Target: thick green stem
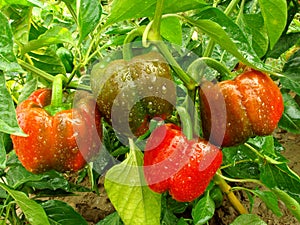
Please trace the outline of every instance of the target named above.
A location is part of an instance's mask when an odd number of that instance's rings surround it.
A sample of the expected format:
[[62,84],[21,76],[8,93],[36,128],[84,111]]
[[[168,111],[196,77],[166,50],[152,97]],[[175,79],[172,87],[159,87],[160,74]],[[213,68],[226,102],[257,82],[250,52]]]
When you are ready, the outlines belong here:
[[132,57],[132,52],[130,43],[136,38],[142,36],[144,31],[145,31],[146,26],[142,26],[135,29],[134,29],[130,32],[129,32],[124,41],[123,50],[123,59],[126,60],[130,60]]
[[153,20],[153,23],[150,30],[149,34],[152,40],[160,40],[160,27],[162,14],[163,10],[164,0],[157,0],[156,8]]
[[241,214],[248,214],[248,213],[247,209],[243,206],[239,200],[234,194],[232,190],[230,185],[227,184],[227,183],[221,175],[220,177],[221,171],[219,170],[214,177],[214,182],[219,186],[222,191],[222,192],[226,194],[230,202],[237,211]]
[[[20,64],[22,68],[35,74],[38,76],[43,78],[51,82],[53,82],[54,78],[55,77],[45,72],[30,64],[25,62],[25,61],[18,59],[18,63]],[[73,82],[72,82],[67,86],[70,88],[77,88],[83,90],[91,91],[91,88],[89,86],[80,84]]]
[[63,82],[65,79],[64,75],[60,74],[59,74],[55,76],[52,84],[52,88],[51,105],[54,107],[58,107],[62,104],[63,94]]

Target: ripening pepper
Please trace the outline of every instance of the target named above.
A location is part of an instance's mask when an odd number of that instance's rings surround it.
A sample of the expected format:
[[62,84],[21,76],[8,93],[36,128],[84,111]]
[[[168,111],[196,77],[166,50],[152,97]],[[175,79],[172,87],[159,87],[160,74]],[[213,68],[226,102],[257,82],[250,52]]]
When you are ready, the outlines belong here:
[[173,83],[169,66],[163,57],[157,52],[151,52],[146,54],[133,57],[129,62],[122,59],[113,61],[104,67],[100,63],[93,68],[91,74],[91,87],[95,97],[97,100],[97,104],[102,116],[111,124],[116,131],[129,137],[142,135],[148,130],[150,120],[155,117],[159,117],[163,120],[171,116],[174,109],[173,105],[176,105],[176,92],[174,83]]
[[205,82],[201,85],[200,94],[200,102],[202,125],[204,138],[208,140],[215,145],[224,147],[236,145],[245,142],[249,137],[258,136],[270,135],[277,126],[284,110],[283,99],[279,88],[267,74],[251,69],[236,77],[234,80],[227,80],[215,84],[211,82]]
[[171,196],[177,201],[186,202],[191,201],[203,194],[211,180],[222,163],[222,151],[202,138],[196,139],[188,140],[177,125],[167,124],[159,127],[154,130],[147,141],[144,154],[144,172],[146,181],[150,189],[156,192],[161,193],[168,191]]
[[[20,128],[29,136],[25,137],[11,135],[16,154],[24,167],[29,171],[35,173],[39,173],[53,169],[61,172],[70,171],[77,171],[85,166],[87,161],[100,151],[100,139],[102,132],[101,121],[101,117],[92,94],[86,91],[77,91],[74,96],[67,96],[64,103],[53,105],[53,90],[44,88],[45,89],[39,89],[31,94],[28,99],[20,103],[16,108],[17,118]],[[59,94],[62,98],[62,93]]]

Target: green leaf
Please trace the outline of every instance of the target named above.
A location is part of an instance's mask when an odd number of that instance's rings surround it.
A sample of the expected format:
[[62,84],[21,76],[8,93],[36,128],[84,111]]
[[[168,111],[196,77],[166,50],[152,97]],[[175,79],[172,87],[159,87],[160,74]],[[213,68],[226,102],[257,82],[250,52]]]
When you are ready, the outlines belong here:
[[12,11],[10,15],[9,16],[11,21],[11,25],[15,42],[20,46],[22,46],[28,43],[29,39],[29,35],[31,24],[31,15],[32,11],[31,7],[27,7],[13,6],[11,11]]
[[300,37],[300,32],[292,32],[294,33],[283,34],[285,35],[281,36],[277,43],[275,45],[271,52],[268,55],[268,57],[277,59],[278,58],[284,53],[288,50],[299,41]]
[[297,219],[300,223],[300,206],[299,202],[298,202],[284,191],[277,189],[272,189],[273,192],[279,197],[281,201],[283,201],[286,206],[290,211]]
[[278,205],[278,200],[275,194],[274,193],[269,191],[253,190],[253,191],[266,205],[275,215],[279,217],[283,215],[282,214]]
[[231,166],[225,168],[224,171],[233,177],[245,179],[247,178],[258,179],[259,177],[259,167],[257,163],[255,161],[257,160],[258,156],[252,151],[244,145],[240,145],[238,146],[223,148],[222,153],[223,151],[223,164],[225,165],[229,165]]
[[245,214],[241,215],[234,220],[230,225],[267,225],[267,223],[266,223],[262,220],[257,215],[249,214]]
[[12,99],[10,94],[7,89],[5,79],[2,71],[0,69],[0,132],[17,135],[24,136],[26,136],[22,130],[19,127],[16,117],[15,107]]
[[44,49],[45,48],[41,48],[41,49],[30,52],[29,55],[35,67],[36,67],[42,70],[47,73],[54,75],[60,74],[64,74],[66,73],[64,65],[62,63],[61,59],[56,55],[55,51],[50,48]]
[[32,80],[26,82],[22,89],[21,93],[18,99],[18,104],[19,104],[23,101],[27,99],[30,95],[31,93],[37,89],[37,80],[38,79],[35,78],[31,79]]
[[51,223],[53,223],[61,225],[73,225],[75,224],[86,225],[88,224],[84,218],[69,205],[67,203],[57,200],[48,200],[48,201],[41,203],[41,205],[45,211]]
[[299,74],[300,62],[300,50],[299,50],[293,54],[288,60],[285,64],[282,71],[285,76],[280,78],[281,83],[284,88],[289,89],[295,92],[299,95],[300,95],[300,78]]
[[145,183],[143,171],[143,154],[134,144],[132,140],[130,140],[130,152],[125,160],[121,163],[113,167],[107,172],[104,183],[108,196],[121,218],[123,222],[127,225],[143,224],[144,225],[160,225],[161,203],[161,195],[153,192],[149,188]]
[[123,224],[117,212],[115,212],[107,216],[102,220],[97,223],[96,225],[123,225]]
[[286,0],[258,0],[267,30],[270,43],[270,48],[272,49],[280,37],[285,27],[287,20],[287,5]]
[[[17,61],[13,51],[13,38],[11,28],[7,19],[0,11],[0,28],[1,26],[0,33],[0,70],[4,71],[4,73],[7,72],[22,72],[22,70]],[[3,75],[1,74],[0,74],[1,77]]]
[[200,225],[205,224],[213,217],[215,210],[215,204],[213,200],[209,195],[210,194],[206,194],[199,200],[194,208],[193,207],[192,214],[193,220],[195,225]]
[[182,46],[182,34],[181,23],[178,17],[168,17],[161,20],[161,27],[160,31],[162,36],[168,41],[179,46]]
[[6,134],[2,132],[0,132],[0,169],[5,169],[6,167],[6,156],[5,141],[5,136]]
[[286,130],[292,133],[300,134],[300,107],[291,95],[287,93],[283,93],[282,95],[284,100],[284,112],[280,121],[279,122],[278,126],[281,128]]
[[260,175],[260,181],[269,188],[271,189],[276,188],[286,191],[290,196],[294,198],[300,203],[300,179],[298,175],[294,172],[285,164],[275,164],[277,165],[266,163],[268,164],[262,164],[260,167],[261,174]]
[[78,1],[77,2],[77,10],[78,24],[80,36],[79,43],[81,43],[86,36],[95,29],[98,24],[99,24],[102,12],[102,9],[100,4],[98,0],[80,0]]
[[243,29],[249,41],[257,55],[261,58],[263,56],[264,56],[268,49],[268,38],[266,28],[264,25],[264,22],[261,14],[244,14],[242,18],[242,21],[239,23]]
[[54,26],[38,37],[38,39],[32,40],[27,43],[21,50],[23,55],[24,54],[33,50],[35,50],[45,46],[48,46],[54,44],[64,43],[68,43],[73,44],[73,40],[71,32],[67,29],[68,28],[58,26]]
[[0,8],[6,5],[19,5],[30,6],[34,6],[43,7],[43,3],[37,0],[1,0],[0,3]]
[[[146,17],[150,17],[154,15],[156,4],[156,0],[151,0],[147,1],[141,0],[136,0],[133,4],[132,0],[114,0],[112,4],[111,14],[109,16],[107,21],[105,25],[107,26],[114,23],[128,19]],[[197,9],[206,5],[205,1],[201,0],[180,0],[182,1],[165,0],[164,2],[163,13],[171,13],[182,12],[194,9]]]
[[9,187],[2,183],[0,183],[0,187],[6,191],[7,191],[10,196],[14,199],[17,205],[18,205],[25,215],[28,221],[31,225],[50,225],[46,214],[42,207],[36,202],[35,201],[30,199],[25,193],[18,191],[10,189]]
[[247,38],[239,26],[232,21],[232,19],[227,16],[220,10],[216,8],[212,7],[207,7],[191,19],[190,17],[185,17],[186,21],[191,24],[197,27],[205,33],[213,40],[221,46],[222,48],[230,53],[242,62],[247,65],[251,67],[256,69],[268,71],[269,69],[260,59],[256,54],[249,42]]

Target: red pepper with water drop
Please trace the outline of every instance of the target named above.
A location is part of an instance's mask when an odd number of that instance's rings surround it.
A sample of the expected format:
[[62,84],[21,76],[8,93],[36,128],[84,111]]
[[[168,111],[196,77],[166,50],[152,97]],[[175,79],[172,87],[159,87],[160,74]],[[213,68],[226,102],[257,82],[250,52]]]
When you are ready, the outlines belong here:
[[16,154],[24,167],[29,171],[35,173],[41,173],[53,169],[61,172],[72,171],[77,171],[83,168],[89,160],[99,152],[101,145],[102,126],[101,125],[101,116],[96,106],[96,102],[93,98],[92,94],[86,91],[78,91],[67,94],[62,91],[63,76],[57,75],[54,80],[52,89],[43,88],[37,90],[30,95],[28,99],[22,102],[17,106],[16,110],[18,122],[20,127],[28,136],[24,137],[13,135],[11,136]]
[[176,200],[182,202],[188,202],[194,200],[203,194],[213,177],[221,165],[222,161],[222,153],[220,149],[201,138],[195,138],[191,140],[188,140],[179,127],[173,124],[165,124],[155,129],[151,134],[145,146],[144,161],[144,172],[146,181],[150,189],[156,192],[161,193],[168,191],[171,196]]
[[248,138],[255,136],[263,136],[272,134],[276,127],[283,113],[284,109],[283,99],[279,88],[269,75],[249,68],[248,70],[239,75],[233,80],[228,80],[217,83],[205,82],[201,85],[200,94],[201,115],[204,138],[208,140],[215,145],[225,147],[237,145],[247,141]]

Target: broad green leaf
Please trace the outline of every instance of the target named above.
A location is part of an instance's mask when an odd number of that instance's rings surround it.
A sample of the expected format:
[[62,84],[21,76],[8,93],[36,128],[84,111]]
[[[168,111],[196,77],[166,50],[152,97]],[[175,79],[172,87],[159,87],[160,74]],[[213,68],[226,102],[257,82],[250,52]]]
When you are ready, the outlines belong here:
[[284,53],[288,50],[300,40],[300,32],[292,32],[294,33],[283,34],[285,35],[281,36],[277,43],[275,45],[271,52],[268,55],[268,57],[273,58],[278,58]]
[[9,16],[11,21],[11,25],[15,42],[19,45],[22,46],[28,43],[29,39],[29,35],[31,24],[31,17],[32,9],[33,8],[29,7],[12,6],[11,14]]
[[279,217],[282,216],[281,210],[280,209],[278,205],[278,200],[275,194],[274,193],[269,191],[253,190],[253,191],[266,205],[275,215]]
[[0,183],[0,187],[6,191],[7,191],[10,196],[14,199],[16,203],[20,208],[25,215],[28,221],[31,225],[50,225],[46,214],[42,207],[36,202],[35,201],[30,199],[25,193],[18,191],[10,189],[9,187],[2,183]]
[[259,177],[259,169],[258,165],[255,161],[257,160],[258,156],[254,153],[250,149],[243,145],[233,147],[223,148],[222,153],[223,151],[223,164],[226,165],[230,165],[230,166],[224,169],[230,176],[238,178],[247,178],[258,179]]
[[261,218],[256,215],[252,214],[245,214],[241,215],[234,220],[230,225],[266,225],[268,224],[261,219]]
[[261,164],[260,167],[260,181],[269,188],[271,189],[276,188],[286,191],[289,195],[295,199],[300,203],[300,179],[298,175],[294,172],[285,164],[278,164],[276,165],[267,163],[265,164]]
[[199,200],[194,208],[193,207],[192,214],[193,220],[195,225],[200,225],[205,224],[213,217],[215,210],[215,204],[213,200],[209,195],[210,194],[206,194]]
[[293,54],[288,60],[284,66],[282,71],[284,75],[284,77],[280,77],[280,81],[281,81],[283,87],[287,89],[290,89],[300,95],[300,78],[299,74],[300,62],[300,50],[299,50]]
[[39,190],[45,189],[54,190],[61,189],[65,191],[69,191],[70,187],[68,181],[64,178],[63,174],[60,173],[53,170],[40,174],[34,174],[26,170],[23,166],[19,165],[18,166],[12,167],[8,170],[7,175],[7,181],[10,186],[16,188],[20,187],[21,185],[25,185],[29,187],[33,187],[34,189]]
[[35,0],[1,0],[0,3],[0,8],[6,5],[19,5],[30,6],[34,6],[43,7],[43,3],[41,1]]
[[22,89],[21,93],[18,99],[18,104],[19,104],[23,101],[27,99],[30,95],[31,93],[37,89],[37,80],[38,79],[35,78],[31,79],[32,80],[26,82]]
[[220,10],[216,8],[212,7],[207,7],[191,19],[190,17],[185,17],[186,21],[191,24],[197,27],[205,33],[213,40],[221,46],[222,48],[230,53],[242,62],[250,67],[262,70],[268,71],[269,69],[260,59],[256,54],[245,35],[242,31],[240,27],[236,24],[227,16]]
[[[149,17],[153,16],[155,11],[156,4],[157,0],[151,0],[147,1],[141,0],[136,0],[133,4],[132,0],[114,0],[112,6],[111,12],[106,23],[106,26],[121,21],[134,18]],[[172,13],[188,11],[188,10],[197,9],[206,5],[206,2],[202,0],[183,0],[179,1],[169,0],[164,1],[163,13]]]
[[80,36],[79,43],[83,41],[83,40],[88,34],[94,30],[99,23],[102,12],[102,8],[99,1],[97,0],[80,0],[78,1],[77,2],[77,10],[78,24]]
[[106,175],[104,185],[109,198],[123,221],[127,225],[134,225],[138,224],[149,225],[160,225],[161,203],[161,195],[153,192],[149,188],[145,183],[143,171],[143,153],[134,145],[132,140],[130,140],[130,152],[125,160],[121,163],[111,168]]
[[288,131],[293,133],[300,134],[300,107],[291,95],[287,93],[283,93],[282,95],[284,100],[284,112],[280,121],[279,122],[278,126]]
[[290,211],[297,219],[300,223],[300,206],[299,202],[298,202],[284,191],[282,190],[276,189],[272,189],[273,192],[278,196],[281,201],[283,201],[286,206]]
[[270,48],[272,49],[280,37],[286,25],[287,19],[287,5],[286,0],[258,0],[267,30],[270,44]]
[[[17,61],[13,51],[13,35],[8,21],[6,17],[0,12],[0,71],[9,72],[22,72],[22,70]],[[3,75],[1,74],[0,74],[1,77]],[[0,98],[0,102],[2,102],[1,100]]]
[[86,220],[77,212],[69,205],[67,203],[57,200],[48,200],[48,201],[41,203],[41,205],[45,211],[51,223],[62,225],[73,225],[75,224],[86,225],[88,224]]
[[5,169],[6,167],[6,156],[5,141],[5,136],[6,134],[2,132],[0,132],[0,169]]
[[64,43],[68,43],[73,44],[73,40],[71,32],[66,28],[58,26],[54,26],[38,37],[38,39],[32,40],[27,43],[21,50],[23,55],[24,54],[33,50],[35,50],[45,46],[48,46],[54,44]]
[[257,55],[261,58],[263,56],[264,56],[268,49],[268,38],[265,26],[264,27],[264,22],[262,17],[261,14],[244,14],[242,18],[242,20],[239,24],[243,29],[249,41]]
[[117,212],[115,212],[107,216],[102,220],[97,223],[96,225],[123,225],[123,224]]
[[6,87],[6,84],[3,72],[0,69],[0,132],[2,132],[15,135],[26,136],[24,133],[19,127],[16,117],[15,107],[12,99],[11,96]]
[[64,65],[63,65],[61,60],[52,49],[48,48],[47,49],[41,48],[41,49],[30,52],[29,55],[30,56],[32,61],[34,64],[34,66],[42,70],[47,73],[54,75],[60,74],[64,74],[66,73]]
[[168,17],[161,20],[161,27],[160,31],[162,36],[168,41],[179,46],[182,46],[182,34],[181,23],[178,17]]

